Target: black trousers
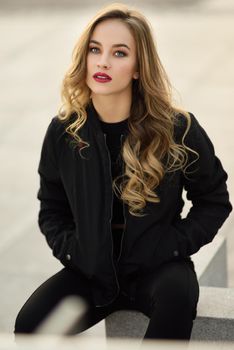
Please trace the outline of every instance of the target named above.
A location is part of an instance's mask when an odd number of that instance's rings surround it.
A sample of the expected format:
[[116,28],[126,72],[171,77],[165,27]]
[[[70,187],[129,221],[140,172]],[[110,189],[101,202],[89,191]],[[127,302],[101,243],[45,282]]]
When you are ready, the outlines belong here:
[[74,294],[83,297],[88,304],[89,308],[81,326],[77,328],[77,334],[89,328],[116,310],[125,309],[138,310],[144,313],[150,320],[144,338],[159,339],[175,339],[190,340],[193,322],[196,316],[196,310],[199,294],[199,288],[197,278],[191,262],[184,260],[166,263],[153,272],[147,274],[137,279],[134,298],[130,298],[121,292],[116,300],[110,305],[103,307],[95,307],[91,302],[90,282],[82,275],[67,268],[64,268],[44,282],[28,299],[21,309],[16,319],[14,333],[33,333],[37,326],[47,315],[56,304],[66,296]]

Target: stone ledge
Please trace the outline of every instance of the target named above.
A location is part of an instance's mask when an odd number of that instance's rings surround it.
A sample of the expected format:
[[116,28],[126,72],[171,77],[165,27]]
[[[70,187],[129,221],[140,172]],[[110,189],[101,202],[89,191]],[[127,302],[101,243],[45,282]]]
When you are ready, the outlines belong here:
[[192,335],[192,339],[199,340],[210,340],[214,341],[218,340],[225,341],[234,341],[234,288],[224,288],[204,287],[200,287],[200,297],[198,305],[198,312],[197,317],[194,323],[193,331]]

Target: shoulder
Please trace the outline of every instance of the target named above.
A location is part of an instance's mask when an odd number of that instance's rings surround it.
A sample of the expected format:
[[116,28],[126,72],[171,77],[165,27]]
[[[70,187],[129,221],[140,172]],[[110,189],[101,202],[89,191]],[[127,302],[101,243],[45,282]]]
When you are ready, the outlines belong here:
[[201,155],[202,154],[206,155],[210,154],[210,155],[215,153],[215,151],[213,143],[209,136],[203,127],[193,113],[189,112],[187,116],[183,114],[178,114],[176,117],[175,127],[174,131],[175,135],[175,139],[177,143],[185,145],[188,149],[193,150]]
[[64,144],[67,137],[67,135],[65,123],[63,123],[59,118],[57,114],[56,116],[52,117],[47,127],[42,144],[42,157],[43,159],[48,156],[52,158],[56,158],[57,159],[61,152],[64,147]]
[[175,114],[174,119],[175,130],[178,132],[180,131],[184,131],[189,127],[190,127],[194,128],[198,122],[197,118],[194,115],[194,114],[188,111],[185,112],[187,113],[179,113]]
[[55,116],[51,119],[47,129],[47,134],[48,132],[51,136],[53,135],[57,135],[63,133],[66,131],[67,123],[66,123],[59,118],[57,114],[56,116]]
[[181,141],[183,137],[187,140],[194,141],[198,138],[199,139],[202,135],[206,137],[207,137],[207,135],[205,131],[194,114],[190,112],[185,112],[187,113],[179,113],[175,115],[174,121],[174,132],[175,138],[177,141]]
[[52,117],[47,128],[45,138],[47,139],[51,139],[55,144],[60,141],[68,138],[67,127],[74,121],[74,117],[76,116],[72,115],[68,120],[61,120],[57,114],[56,116]]
[[182,139],[185,134],[191,127],[191,113],[189,112],[185,112],[187,113],[176,113],[174,116],[174,138],[177,143],[181,143]]

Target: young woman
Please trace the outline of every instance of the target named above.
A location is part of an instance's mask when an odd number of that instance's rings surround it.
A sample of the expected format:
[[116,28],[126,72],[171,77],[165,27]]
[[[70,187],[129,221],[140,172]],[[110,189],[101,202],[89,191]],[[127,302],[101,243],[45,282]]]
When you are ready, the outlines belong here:
[[[40,183],[38,197],[40,201],[39,226],[55,256],[64,265],[63,269],[43,283],[33,294],[21,309],[16,319],[15,333],[32,333],[53,307],[67,295],[73,294],[83,297],[89,306],[84,323],[76,329],[77,333],[90,327],[117,309],[137,309],[149,317],[150,321],[144,338],[165,339],[190,339],[199,293],[199,287],[191,256],[212,240],[232,209],[226,186],[227,175],[215,153],[212,143],[194,115],[172,105],[169,82],[156,50],[150,25],[142,14],[121,4],[112,4],[101,10],[87,26],[74,49],[72,65],[65,76],[62,89],[63,105],[57,116],[51,120],[44,139],[39,167]],[[183,205],[182,192],[184,188],[192,205],[185,219],[181,215]]]

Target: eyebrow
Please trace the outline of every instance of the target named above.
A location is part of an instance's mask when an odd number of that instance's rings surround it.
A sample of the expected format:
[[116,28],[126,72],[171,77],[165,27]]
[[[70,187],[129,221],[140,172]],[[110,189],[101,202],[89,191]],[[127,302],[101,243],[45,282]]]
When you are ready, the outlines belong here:
[[[120,44],[115,44],[111,46],[114,47],[125,47],[129,49],[130,51],[130,49],[127,45],[123,43],[118,43]],[[90,40],[89,44],[90,43],[94,43],[100,45],[101,45],[101,43],[95,40]]]

